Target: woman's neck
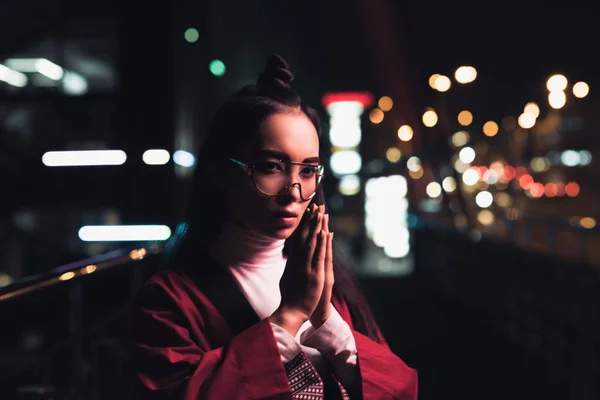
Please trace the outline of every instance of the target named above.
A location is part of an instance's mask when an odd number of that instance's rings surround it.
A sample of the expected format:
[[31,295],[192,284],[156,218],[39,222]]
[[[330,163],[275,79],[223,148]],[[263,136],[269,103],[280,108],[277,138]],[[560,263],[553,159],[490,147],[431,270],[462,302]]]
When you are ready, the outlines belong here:
[[280,268],[285,265],[285,258],[283,254],[283,249],[285,244],[285,240],[271,238],[235,223],[231,222],[226,222],[223,226],[220,233],[215,241],[211,244],[209,251],[210,255],[220,264],[226,267],[263,268]]

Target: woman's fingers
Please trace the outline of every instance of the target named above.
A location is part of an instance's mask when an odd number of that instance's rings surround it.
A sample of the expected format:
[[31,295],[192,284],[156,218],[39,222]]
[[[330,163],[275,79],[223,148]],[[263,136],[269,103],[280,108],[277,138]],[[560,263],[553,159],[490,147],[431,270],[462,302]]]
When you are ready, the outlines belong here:
[[331,267],[333,264],[332,243],[333,236],[333,232],[329,233],[326,233],[326,256],[325,260],[327,269],[328,268],[332,268]]
[[322,220],[323,216],[320,214],[316,214],[310,225],[310,231],[306,242],[304,247],[305,251],[305,258],[307,266],[310,270],[315,253],[318,244],[318,237],[321,231]]
[[305,243],[309,235],[311,226],[311,222],[316,216],[314,212],[314,204],[310,204],[305,211],[301,220],[300,225],[299,234],[297,239],[299,240],[298,244],[301,245]]
[[333,286],[334,273],[333,270],[333,259],[332,244],[334,232],[329,232],[331,233],[327,233],[326,247],[327,247],[326,251],[325,264],[325,274],[326,279],[331,286]]
[[318,245],[314,252],[312,266],[313,270],[317,272],[324,270],[326,254],[327,252],[327,236],[324,231],[320,231],[318,235]]

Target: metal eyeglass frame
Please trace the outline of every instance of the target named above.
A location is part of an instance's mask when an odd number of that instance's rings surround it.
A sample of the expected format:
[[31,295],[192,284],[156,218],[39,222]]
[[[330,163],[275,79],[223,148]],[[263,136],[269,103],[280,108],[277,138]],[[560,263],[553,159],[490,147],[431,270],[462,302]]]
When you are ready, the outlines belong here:
[[276,197],[287,194],[294,186],[298,185],[299,191],[300,196],[303,201],[307,201],[312,199],[315,195],[321,182],[323,177],[324,165],[320,164],[317,165],[311,164],[277,159],[273,161],[290,165],[297,165],[313,167],[317,166],[317,176],[321,177],[319,180],[316,176],[317,182],[314,193],[311,194],[308,198],[304,198],[302,191],[302,187],[300,182],[296,182],[290,185],[286,185],[279,193],[274,195],[266,193],[258,187],[255,181],[254,175],[254,171],[255,165],[243,162],[233,158],[227,158],[231,161],[238,165],[250,170],[250,174],[251,180],[255,188],[260,192],[266,196],[271,197]]

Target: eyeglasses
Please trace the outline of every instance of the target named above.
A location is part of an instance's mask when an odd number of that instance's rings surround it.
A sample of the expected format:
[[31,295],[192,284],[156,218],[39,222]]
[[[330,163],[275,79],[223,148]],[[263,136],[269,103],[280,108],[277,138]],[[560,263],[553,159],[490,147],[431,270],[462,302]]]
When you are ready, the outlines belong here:
[[[252,164],[242,162],[233,158],[228,159],[248,170],[255,188],[265,195],[273,197],[283,195],[289,192],[293,187],[297,185],[299,189],[300,196],[304,201],[308,201],[314,197],[323,177],[324,166],[319,164],[311,164],[295,162],[285,160],[263,161]],[[289,177],[294,166],[301,166],[300,171],[298,173],[299,180],[291,184]]]

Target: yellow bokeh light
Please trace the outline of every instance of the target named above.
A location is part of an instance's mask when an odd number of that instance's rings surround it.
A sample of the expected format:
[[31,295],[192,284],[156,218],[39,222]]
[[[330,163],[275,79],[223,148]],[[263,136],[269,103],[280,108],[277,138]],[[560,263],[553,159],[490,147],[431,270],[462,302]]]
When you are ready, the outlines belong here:
[[87,266],[80,269],[80,274],[90,274],[96,271],[97,270],[97,266],[95,265],[87,265]]
[[71,271],[67,272],[66,272],[61,275],[60,275],[58,279],[61,281],[66,281],[71,279],[75,277],[75,273]]
[[384,118],[384,113],[381,109],[377,108],[375,108],[370,112],[369,117],[370,121],[375,124],[378,124],[382,122]]
[[499,173],[503,173],[504,167],[504,162],[500,160],[493,161],[490,165],[489,169],[497,171]]
[[442,186],[445,191],[449,193],[451,193],[455,191],[457,187],[457,185],[456,181],[453,177],[449,176],[445,178],[444,178],[442,182]]
[[578,98],[582,98],[586,97],[589,93],[589,86],[587,83],[583,82],[577,82],[573,87],[572,89],[574,96]]
[[408,125],[404,125],[399,128],[397,133],[398,137],[401,141],[407,142],[411,140],[413,136],[414,133],[412,128]]
[[483,225],[490,225],[494,223],[495,219],[495,217],[493,213],[489,210],[482,210],[478,212],[477,217],[478,222]]
[[0,272],[0,288],[7,286],[13,282],[14,282],[14,278],[13,278],[9,275],[6,273]]
[[596,226],[596,222],[594,218],[590,217],[583,217],[579,222],[581,226],[587,229],[592,229]]
[[426,187],[426,194],[431,198],[435,198],[439,197],[442,193],[442,189],[441,185],[437,182],[430,182]]
[[511,196],[507,193],[503,192],[500,192],[495,195],[495,199],[494,199],[497,205],[504,208],[509,207],[512,203],[513,201]]
[[432,89],[435,89],[435,82],[440,75],[441,74],[434,74],[432,75],[431,75],[428,81],[429,85]]
[[549,93],[548,97],[548,101],[551,107],[555,109],[559,109],[563,107],[566,103],[566,96],[564,92],[562,91],[553,91]]
[[434,85],[434,89],[435,89],[441,92],[445,92],[449,90],[451,86],[451,81],[448,77],[443,75],[439,75],[435,80]]
[[518,118],[518,123],[522,128],[527,129],[531,128],[535,125],[536,121],[536,119],[532,114],[526,113],[522,113]]
[[338,186],[338,190],[342,195],[349,196],[353,196],[359,193],[361,188],[360,179],[355,175],[345,175],[339,182]]
[[419,179],[423,176],[424,172],[422,168],[419,168],[419,169],[412,171],[414,170],[409,170],[409,176],[413,179]]
[[438,117],[435,111],[433,110],[428,110],[423,114],[422,118],[423,124],[428,127],[432,127],[436,125],[438,121]]
[[530,162],[530,167],[533,172],[545,172],[549,170],[551,166],[550,162],[547,158],[543,157],[534,157]]
[[467,110],[462,110],[458,115],[458,120],[459,124],[463,126],[467,126],[471,124],[473,120],[473,116],[471,112]]
[[524,113],[530,114],[534,116],[534,118],[538,118],[540,114],[540,110],[539,106],[535,103],[534,102],[530,102],[526,104],[524,108]]
[[387,112],[388,111],[393,107],[393,100],[388,96],[384,96],[380,98],[378,102],[378,105],[380,109]]
[[455,133],[454,133],[451,138],[452,143],[455,147],[459,147],[463,146],[467,144],[470,138],[470,136],[467,132],[463,131],[459,131]]
[[397,163],[401,158],[401,150],[395,147],[390,147],[386,152],[386,157],[389,162],[393,163]]
[[134,260],[139,260],[143,259],[146,255],[146,253],[147,253],[145,248],[139,248],[141,249],[136,249],[131,251],[130,254],[130,258],[132,258]]
[[561,91],[565,90],[568,84],[568,82],[567,78],[563,75],[559,74],[554,74],[556,75],[551,76],[547,81],[546,87],[550,92]]
[[493,121],[489,121],[484,124],[483,129],[484,134],[489,137],[493,137],[494,136],[498,133],[499,129],[498,124]]
[[455,77],[456,81],[462,84],[466,84],[472,82],[476,79],[477,75],[477,72],[475,68],[471,66],[460,66],[455,72]]

